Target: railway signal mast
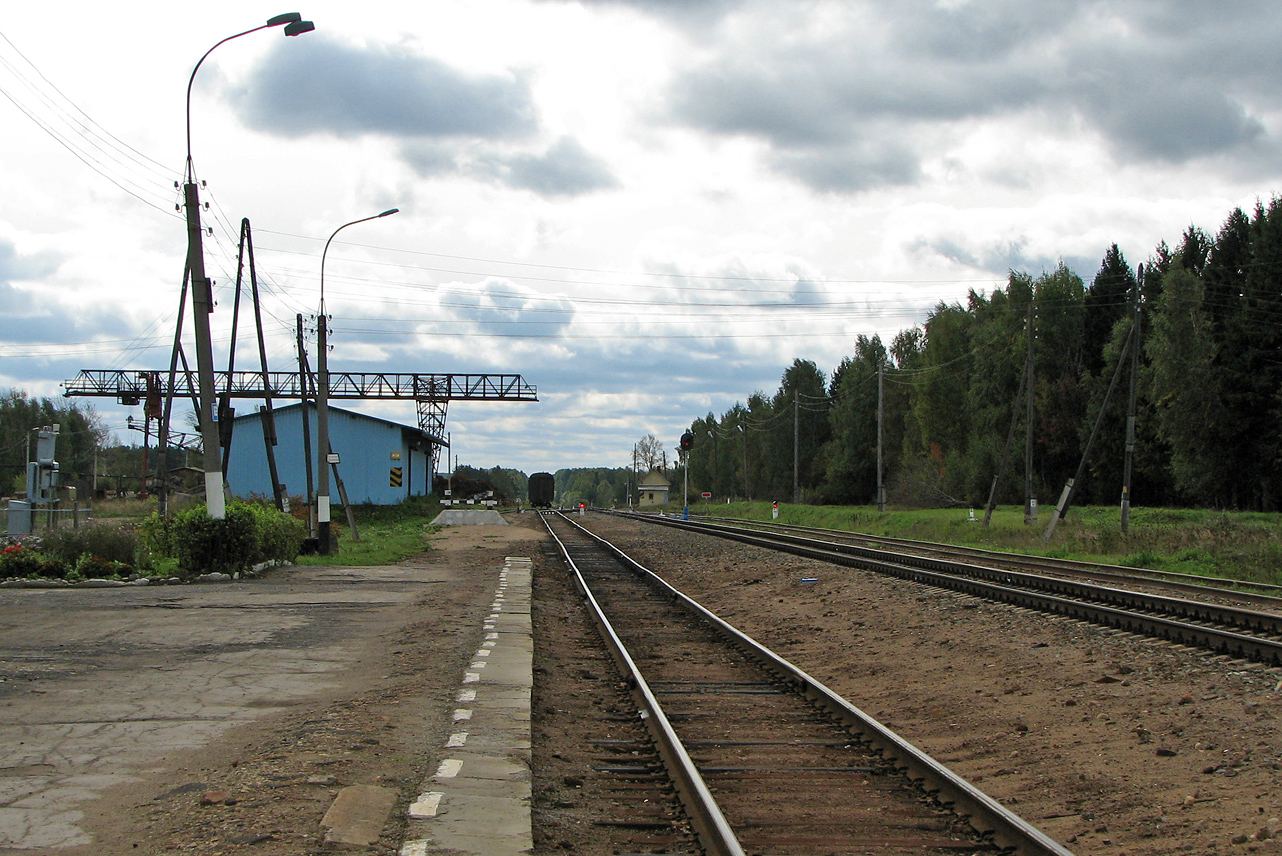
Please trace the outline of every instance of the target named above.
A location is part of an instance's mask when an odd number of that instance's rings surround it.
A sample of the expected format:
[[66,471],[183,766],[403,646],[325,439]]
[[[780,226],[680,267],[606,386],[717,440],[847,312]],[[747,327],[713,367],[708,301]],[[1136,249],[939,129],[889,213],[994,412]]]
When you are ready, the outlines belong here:
[[693,432],[687,430],[682,435],[679,441],[678,450],[681,456],[683,472],[683,519],[689,520],[688,490],[689,453],[693,446],[694,438]]

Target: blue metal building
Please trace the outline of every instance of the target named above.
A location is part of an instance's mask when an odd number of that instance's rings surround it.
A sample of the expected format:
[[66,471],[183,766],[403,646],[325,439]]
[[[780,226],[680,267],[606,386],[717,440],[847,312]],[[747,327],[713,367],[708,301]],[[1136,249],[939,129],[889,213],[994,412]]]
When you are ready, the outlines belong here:
[[[395,504],[411,496],[430,495],[433,474],[429,472],[430,444],[445,445],[444,440],[414,427],[329,406],[329,429],[331,446],[340,459],[339,470],[351,503]],[[231,442],[228,449],[228,486],[235,496],[273,496],[260,413],[255,413],[235,418]],[[298,497],[306,494],[306,475],[303,436],[303,405],[298,403],[273,409],[278,442],[275,448],[277,473],[288,495]],[[311,456],[314,484],[316,476],[316,408],[310,401],[307,406],[312,451]],[[339,495],[336,485],[331,489],[336,504]]]

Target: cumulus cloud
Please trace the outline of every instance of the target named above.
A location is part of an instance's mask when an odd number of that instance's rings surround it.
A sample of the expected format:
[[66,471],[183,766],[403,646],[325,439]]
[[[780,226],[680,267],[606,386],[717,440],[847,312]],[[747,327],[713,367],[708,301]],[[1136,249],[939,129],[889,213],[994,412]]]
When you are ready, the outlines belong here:
[[480,172],[490,172],[494,179],[513,187],[530,190],[544,196],[571,196],[617,186],[617,181],[604,160],[590,153],[579,142],[564,136],[541,155],[518,154],[507,157],[492,158],[478,165]]
[[[698,28],[710,26],[726,14],[744,5],[746,0],[572,0],[586,7],[603,7],[630,8],[642,13],[659,17],[688,28]],[[543,0],[543,2],[565,2],[565,0]]]
[[701,306],[719,306],[769,307],[824,304],[830,297],[821,273],[803,258],[775,253],[736,253],[711,257],[653,260],[646,265],[648,273],[671,288],[670,298],[675,302]]
[[59,265],[59,259],[52,253],[20,254],[12,242],[0,239],[0,285],[8,286],[11,282],[16,281],[40,279],[53,273]]
[[921,170],[919,158],[909,145],[875,141],[868,141],[846,147],[791,148],[774,152],[769,160],[777,171],[791,176],[817,190],[836,192],[856,192],[877,187],[913,184],[918,180]]
[[450,138],[509,139],[528,137],[538,129],[537,115],[528,82],[520,74],[468,75],[432,58],[420,56],[400,48],[380,46],[360,48],[319,37],[278,44],[252,72],[245,83],[229,95],[244,122],[255,129],[287,137],[326,132],[341,137],[375,134],[433,139]]
[[617,187],[619,183],[606,161],[590,152],[574,139],[562,137],[541,153],[508,150],[490,146],[456,147],[433,142],[412,142],[403,146],[402,157],[423,178],[452,173],[517,189],[528,190],[545,197],[569,197]]
[[1276,148],[1263,116],[1282,107],[1275,81],[1282,62],[1276,50],[1282,19],[1256,2],[1215,8],[1215,14],[1186,2],[1097,4],[1071,0],[1032,4],[1006,0],[989,3],[853,3],[816,0],[776,11],[764,4],[747,8],[715,49],[674,77],[666,107],[670,120],[717,135],[751,137],[768,144],[767,165],[815,189],[846,192],[917,182],[922,161],[944,157],[961,123],[996,116],[1032,116],[1051,136],[1079,124],[1102,139],[1119,162],[1181,162],[1229,153],[1240,154]]
[[47,332],[43,330],[37,331],[35,319],[48,313],[48,308],[42,307],[30,290],[16,287],[12,283],[16,281],[31,281],[38,280],[54,273],[59,265],[59,259],[50,253],[20,254],[12,242],[0,239],[0,311],[11,323],[5,325],[4,340],[28,342],[44,341]]
[[554,337],[572,324],[575,316],[574,306],[568,298],[560,295],[548,295],[504,278],[490,277],[478,283],[455,282],[442,285],[438,292],[438,301],[443,314],[447,320],[467,322],[474,333],[513,336]]

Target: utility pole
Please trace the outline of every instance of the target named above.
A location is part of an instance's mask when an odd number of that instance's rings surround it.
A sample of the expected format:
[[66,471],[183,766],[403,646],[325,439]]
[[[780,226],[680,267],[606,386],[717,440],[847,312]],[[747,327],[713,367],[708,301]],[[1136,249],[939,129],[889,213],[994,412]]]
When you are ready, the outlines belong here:
[[193,314],[197,352],[196,357],[199,389],[198,416],[202,436],[207,515],[213,519],[224,519],[225,506],[219,432],[214,409],[215,393],[213,360],[209,316],[213,311],[212,282],[207,278],[204,267],[200,203],[192,155],[191,92],[197,72],[210,53],[224,43],[260,30],[282,26],[286,36],[295,36],[315,29],[311,21],[302,21],[297,12],[272,17],[265,24],[222,39],[207,51],[193,68],[186,90],[186,168],[183,188],[188,236],[187,268],[192,288]]
[[198,402],[198,419],[202,436],[204,475],[207,515],[213,519],[224,519],[225,508],[219,434],[214,412],[215,387],[214,382],[212,346],[209,316],[213,313],[212,283],[205,274],[198,188],[189,170],[189,176],[184,188],[188,241],[187,267],[190,272],[196,345],[196,355],[199,397]]
[[718,475],[718,453],[717,444],[719,432],[715,422],[709,432],[711,436],[713,444],[713,482],[711,488],[711,493],[717,491]]
[[1033,346],[1034,332],[1033,328],[1034,314],[1033,292],[1030,292],[1028,314],[1026,323],[1027,343],[1025,388],[1026,400],[1025,486],[1025,496],[1024,519],[1025,525],[1033,526],[1037,524],[1037,509],[1033,491],[1034,380]]
[[1121,502],[1121,530],[1124,535],[1128,534],[1131,499],[1132,468],[1136,425],[1138,373],[1139,364],[1141,324],[1141,300],[1144,272],[1143,263],[1137,266],[1137,284],[1135,298],[1134,334],[1135,340],[1131,355],[1131,366],[1124,461],[1123,484]]
[[[168,507],[168,439],[177,366],[182,351],[181,338],[189,281],[189,271],[185,271],[181,292],[165,397],[158,425],[158,448],[157,475],[159,479],[159,486],[157,496],[159,517],[167,517]],[[185,354],[182,360],[185,364]]]
[[325,264],[329,245],[339,232],[350,226],[399,213],[399,208],[391,208],[380,213],[344,223],[334,230],[327,240],[323,250],[320,268],[320,295],[317,330],[318,344],[318,389],[317,394],[318,454],[324,457],[318,463],[318,475],[317,510],[319,549],[322,556],[331,553],[330,466],[338,464],[338,458],[330,446],[328,415],[329,384],[327,339],[328,333],[328,317],[326,313],[324,288]]
[[146,494],[147,484],[149,441],[149,433],[151,416],[149,406],[144,404],[144,440],[141,483],[141,491]]
[[879,359],[878,368],[878,395],[877,418],[877,480],[876,497],[879,512],[885,512],[885,495],[883,483],[883,389],[884,359]]
[[[248,218],[243,218],[241,225],[241,241],[248,258],[252,300],[253,300],[258,348],[265,389],[264,404],[260,409],[260,420],[264,437],[265,450],[275,503],[278,510],[285,511],[285,495],[283,487],[280,483],[274,448],[278,443],[274,420],[273,402],[269,384],[267,384],[268,366],[262,320],[261,302],[257,282],[251,227]],[[231,382],[229,367],[229,387]]]
[[1107,410],[1108,403],[1119,378],[1127,356],[1128,349],[1134,344],[1138,346],[1136,341],[1138,330],[1134,323],[1126,339],[1116,368],[1080,460],[1075,476],[1067,481],[1047,529],[1043,537],[1043,542],[1048,542],[1052,536],[1058,521],[1066,515],[1071,503],[1076,484],[1082,477],[1092,447]]
[[1010,425],[998,471],[993,480],[990,490],[983,521],[983,525],[986,529],[990,524],[992,514],[996,507],[998,491],[1006,469],[1017,426],[1019,413],[1019,403],[1024,391],[1024,386],[1029,376],[1029,364],[1027,360],[1024,369],[1021,373],[1019,385],[1013,403]]
[[799,391],[794,390],[794,423],[793,498],[793,503],[800,503],[799,484]]
[[314,491],[309,414],[307,406],[310,372],[307,364],[303,328],[303,317],[301,313],[296,315],[297,328],[297,343],[300,377],[300,388],[302,428],[306,479],[306,502],[308,510],[308,523],[309,537],[316,538],[313,495]]
[[327,344],[328,322],[322,299],[320,310],[317,316],[318,368],[317,414],[318,432],[317,441],[318,459],[317,522],[320,555],[328,555],[331,551],[331,531],[329,481],[329,465],[333,460],[329,447],[328,420],[328,397]]
[[746,452],[747,452],[747,425],[741,422],[739,426],[743,434],[743,472],[744,478],[745,500],[750,502],[749,481]]

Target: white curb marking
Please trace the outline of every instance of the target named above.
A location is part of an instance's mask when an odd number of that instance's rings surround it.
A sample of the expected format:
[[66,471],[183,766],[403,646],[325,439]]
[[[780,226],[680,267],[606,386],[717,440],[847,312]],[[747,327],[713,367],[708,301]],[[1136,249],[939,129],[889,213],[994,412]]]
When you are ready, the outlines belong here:
[[464,762],[459,759],[446,759],[441,762],[435,775],[439,779],[448,779],[456,777],[460,772]]

